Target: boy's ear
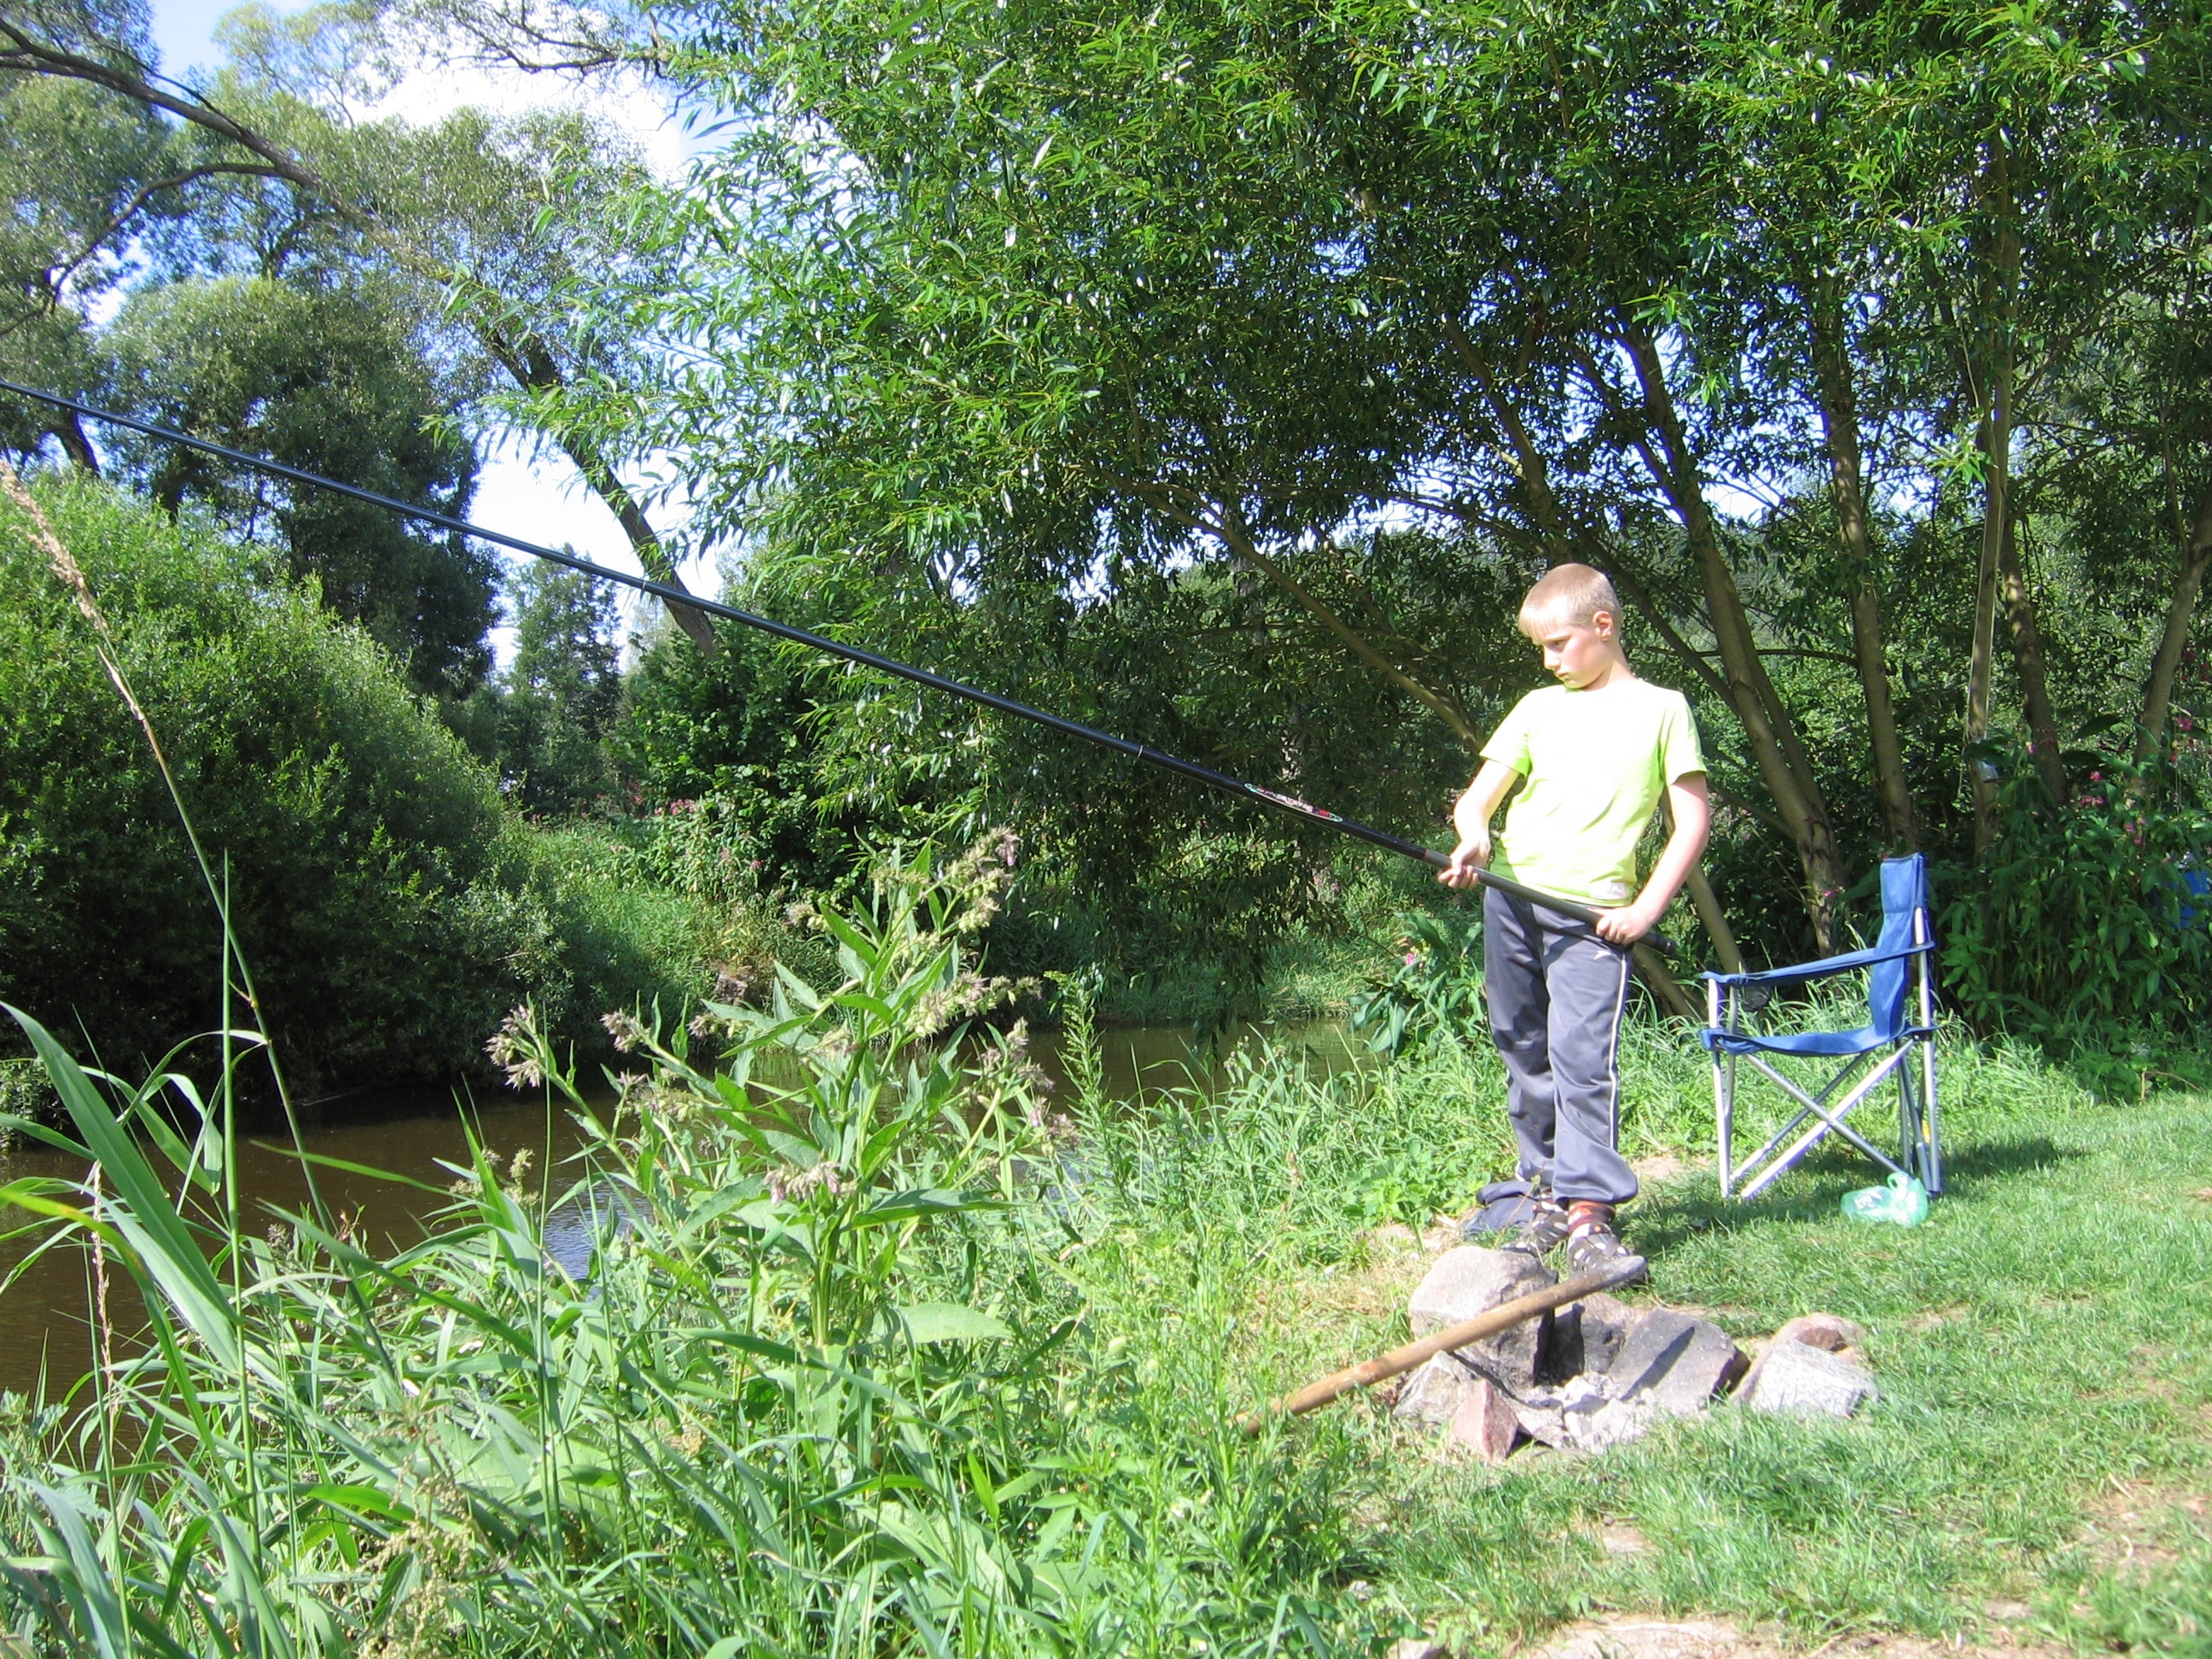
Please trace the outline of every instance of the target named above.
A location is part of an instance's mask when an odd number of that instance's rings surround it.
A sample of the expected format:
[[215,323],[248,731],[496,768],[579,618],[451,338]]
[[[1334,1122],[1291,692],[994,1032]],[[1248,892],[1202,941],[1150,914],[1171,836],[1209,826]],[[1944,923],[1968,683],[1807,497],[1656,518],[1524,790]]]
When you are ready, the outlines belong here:
[[1618,633],[1618,619],[1612,610],[1601,607],[1591,612],[1589,625],[1602,637],[1616,637]]

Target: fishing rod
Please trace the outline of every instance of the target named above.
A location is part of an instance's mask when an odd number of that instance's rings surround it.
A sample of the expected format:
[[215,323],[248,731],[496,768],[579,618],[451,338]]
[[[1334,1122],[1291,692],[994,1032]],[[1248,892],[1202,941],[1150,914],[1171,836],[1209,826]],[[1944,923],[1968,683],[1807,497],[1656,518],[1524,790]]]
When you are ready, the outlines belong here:
[[[1442,870],[1450,862],[1445,854],[1312,804],[997,694],[769,617],[692,594],[680,586],[611,568],[569,552],[545,547],[436,511],[155,423],[0,378],[0,390],[100,422],[228,460],[267,474],[304,483],[628,587],[1028,720],[1261,804]],[[1544,906],[1594,927],[1598,910],[1479,868],[1477,880],[1509,896]],[[1672,956],[1676,947],[1662,935],[1650,933],[1640,941]]]

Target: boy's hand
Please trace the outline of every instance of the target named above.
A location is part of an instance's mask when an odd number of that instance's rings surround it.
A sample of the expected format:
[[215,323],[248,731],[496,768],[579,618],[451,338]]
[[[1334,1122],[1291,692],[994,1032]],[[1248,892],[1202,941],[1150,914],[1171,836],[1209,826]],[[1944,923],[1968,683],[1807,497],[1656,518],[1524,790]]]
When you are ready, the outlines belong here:
[[1635,944],[1657,925],[1664,907],[1652,907],[1641,900],[1626,906],[1600,912],[1593,927],[1599,938],[1623,949]]
[[1476,871],[1487,866],[1492,855],[1491,843],[1487,835],[1475,839],[1462,840],[1454,850],[1446,866],[1439,872],[1438,879],[1449,887],[1462,890],[1474,886],[1477,880]]

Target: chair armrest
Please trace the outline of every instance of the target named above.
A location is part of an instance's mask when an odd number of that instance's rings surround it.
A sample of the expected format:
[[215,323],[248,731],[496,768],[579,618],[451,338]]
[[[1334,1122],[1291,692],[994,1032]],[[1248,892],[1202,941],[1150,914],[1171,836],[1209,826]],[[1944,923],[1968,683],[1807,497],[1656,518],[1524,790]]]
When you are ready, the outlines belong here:
[[1841,954],[1808,963],[1759,971],[1733,974],[1706,972],[1700,977],[1723,987],[1803,981],[1849,971],[1888,961],[1899,960],[1932,951],[1937,947],[1933,940],[1892,950],[1869,949]]

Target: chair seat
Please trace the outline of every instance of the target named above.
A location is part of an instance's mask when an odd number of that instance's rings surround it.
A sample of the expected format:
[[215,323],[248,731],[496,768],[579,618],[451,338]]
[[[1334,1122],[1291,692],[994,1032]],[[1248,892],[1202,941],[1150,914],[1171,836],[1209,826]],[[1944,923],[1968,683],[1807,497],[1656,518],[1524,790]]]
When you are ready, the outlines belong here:
[[1822,1057],[1840,1057],[1861,1054],[1928,1034],[1923,1028],[1911,1028],[1885,1036],[1869,1024],[1844,1031],[1819,1031],[1769,1036],[1707,1027],[1699,1030],[1699,1040],[1709,1049],[1742,1054],[1759,1052]]

